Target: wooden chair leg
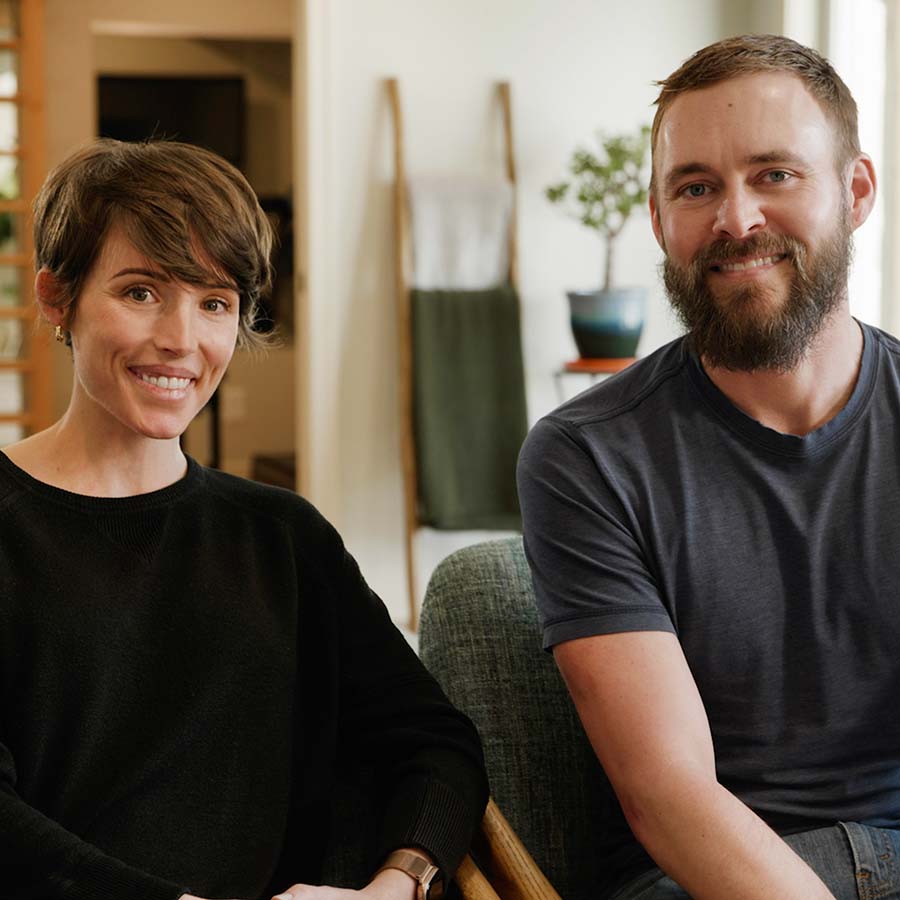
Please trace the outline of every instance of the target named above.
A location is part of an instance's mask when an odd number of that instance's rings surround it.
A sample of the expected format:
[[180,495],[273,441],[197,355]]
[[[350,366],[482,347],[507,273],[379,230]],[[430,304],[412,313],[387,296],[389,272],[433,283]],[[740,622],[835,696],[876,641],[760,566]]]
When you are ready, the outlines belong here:
[[471,858],[467,854],[458,870],[455,879],[464,900],[501,900],[494,890],[484,875]]
[[485,869],[490,873],[491,883],[504,900],[560,900],[559,896],[492,799],[486,809],[481,828],[490,856],[489,860],[484,860]]
[[416,588],[416,581],[415,558],[414,554],[415,532],[414,526],[407,524],[406,533],[406,553],[407,585],[409,609],[409,628],[415,634],[418,630],[419,609]]

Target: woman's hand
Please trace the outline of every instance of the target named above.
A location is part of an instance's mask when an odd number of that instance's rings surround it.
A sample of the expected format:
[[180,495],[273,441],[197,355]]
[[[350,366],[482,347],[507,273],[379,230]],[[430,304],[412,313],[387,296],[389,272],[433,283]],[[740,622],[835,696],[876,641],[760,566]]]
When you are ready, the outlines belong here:
[[194,895],[183,894],[178,900],[205,900],[205,898],[198,897]]
[[365,888],[358,890],[300,884],[296,884],[272,898],[272,900],[355,900],[409,900],[415,900],[417,891],[417,882],[413,877],[402,871],[395,869],[386,869],[377,873],[370,883]]
[[183,894],[178,900],[205,900],[205,898],[198,897],[194,895]]

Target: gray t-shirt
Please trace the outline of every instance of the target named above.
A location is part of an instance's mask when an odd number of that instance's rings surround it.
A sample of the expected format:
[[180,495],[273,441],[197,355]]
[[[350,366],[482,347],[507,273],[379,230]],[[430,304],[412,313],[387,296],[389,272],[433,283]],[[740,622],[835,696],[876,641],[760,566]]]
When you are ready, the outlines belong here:
[[715,387],[681,338],[554,411],[534,427],[521,452],[518,475],[526,544],[543,624],[545,647],[588,635],[636,631],[668,631],[678,636],[709,717],[720,781],[782,834],[843,820],[900,828],[900,500],[900,342],[864,324],[864,349],[859,380],[843,411],[804,438],[775,432],[742,413]]

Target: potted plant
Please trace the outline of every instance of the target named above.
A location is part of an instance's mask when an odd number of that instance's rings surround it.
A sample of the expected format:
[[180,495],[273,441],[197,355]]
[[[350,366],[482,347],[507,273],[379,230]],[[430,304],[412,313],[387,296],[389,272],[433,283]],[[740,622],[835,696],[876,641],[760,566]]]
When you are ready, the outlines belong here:
[[632,213],[646,204],[648,193],[645,167],[650,137],[650,127],[645,125],[635,134],[622,134],[599,137],[599,153],[583,148],[576,149],[569,165],[570,179],[547,187],[545,193],[550,202],[564,206],[582,225],[597,232],[605,243],[605,260],[603,286],[599,291],[568,291],[572,330],[580,355],[587,358],[618,358],[634,356],[643,323],[647,289],[636,287],[614,287],[614,258],[615,242]]

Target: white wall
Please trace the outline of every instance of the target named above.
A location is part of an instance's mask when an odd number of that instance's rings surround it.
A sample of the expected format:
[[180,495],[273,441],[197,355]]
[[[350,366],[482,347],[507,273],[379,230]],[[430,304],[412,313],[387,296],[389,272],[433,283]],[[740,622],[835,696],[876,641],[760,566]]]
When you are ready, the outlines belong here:
[[[298,169],[305,167],[311,213],[308,235],[308,392],[297,401],[309,411],[305,444],[308,493],[342,533],[370,582],[402,619],[405,610],[402,502],[399,456],[393,254],[391,134],[384,79],[395,74],[400,80],[405,119],[408,168],[415,173],[440,171],[501,172],[503,148],[493,84],[501,78],[512,82],[519,193],[520,282],[530,419],[535,419],[556,404],[552,372],[575,353],[568,326],[564,289],[597,285],[601,271],[598,242],[544,201],[542,189],[561,174],[573,147],[598,129],[631,130],[652,118],[653,80],[669,73],[691,52],[724,35],[726,11],[732,28],[741,28],[729,0],[633,0],[627,3],[595,0],[309,0],[297,26],[305,52],[296,56],[309,81],[300,105],[310,133],[309,157],[298,155]],[[651,288],[651,304],[640,351],[647,352],[677,334],[657,279],[658,252],[645,214],[630,223],[619,242],[619,281]],[[420,579],[448,551],[471,536],[428,534],[420,547]]]

